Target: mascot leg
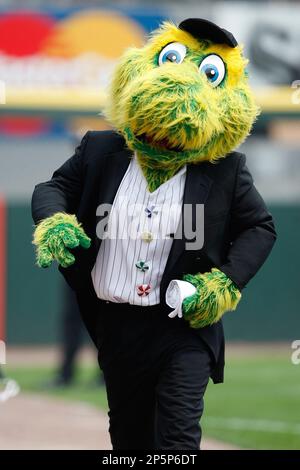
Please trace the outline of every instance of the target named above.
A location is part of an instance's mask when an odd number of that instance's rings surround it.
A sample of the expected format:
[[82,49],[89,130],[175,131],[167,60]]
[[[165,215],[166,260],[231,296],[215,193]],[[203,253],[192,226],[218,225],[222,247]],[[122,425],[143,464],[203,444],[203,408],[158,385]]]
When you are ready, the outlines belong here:
[[198,450],[200,445],[201,433],[199,423],[203,410],[203,396],[211,373],[212,361],[210,352],[203,342],[186,323],[179,319],[171,319],[166,315],[165,308],[161,305],[146,308],[124,304],[116,304],[100,301],[103,316],[104,340],[99,352],[99,364],[103,371],[107,389],[110,424],[109,428],[113,449],[162,449],[166,450],[185,449]]

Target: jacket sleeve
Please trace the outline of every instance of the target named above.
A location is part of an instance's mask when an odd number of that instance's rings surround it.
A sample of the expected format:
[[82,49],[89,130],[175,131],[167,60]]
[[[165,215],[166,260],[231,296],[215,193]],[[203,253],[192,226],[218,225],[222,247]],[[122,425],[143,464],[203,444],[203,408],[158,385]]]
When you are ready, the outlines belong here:
[[32,197],[32,202],[31,206],[33,219],[36,225],[41,220],[46,218],[57,212],[76,213],[80,200],[82,191],[84,171],[84,155],[89,137],[88,131],[83,138],[80,144],[75,150],[74,155],[70,158],[57,170],[54,173],[51,180],[36,185]]
[[220,268],[236,285],[241,290],[244,288],[251,278],[256,274],[267,258],[271,250],[276,239],[276,233],[272,216],[268,211],[262,198],[254,185],[252,177],[246,165],[246,157],[242,154],[237,171],[230,226],[231,236],[231,242],[226,261]]

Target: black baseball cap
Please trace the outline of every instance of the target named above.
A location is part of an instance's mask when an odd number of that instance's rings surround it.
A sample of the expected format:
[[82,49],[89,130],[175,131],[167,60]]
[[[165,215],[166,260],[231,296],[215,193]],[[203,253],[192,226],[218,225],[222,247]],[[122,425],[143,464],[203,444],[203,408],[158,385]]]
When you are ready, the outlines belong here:
[[194,37],[198,39],[208,39],[218,44],[226,44],[232,48],[237,47],[238,43],[232,34],[228,31],[218,26],[214,23],[210,21],[205,19],[195,18],[190,18],[182,21],[179,25],[179,29],[183,30],[189,33]]

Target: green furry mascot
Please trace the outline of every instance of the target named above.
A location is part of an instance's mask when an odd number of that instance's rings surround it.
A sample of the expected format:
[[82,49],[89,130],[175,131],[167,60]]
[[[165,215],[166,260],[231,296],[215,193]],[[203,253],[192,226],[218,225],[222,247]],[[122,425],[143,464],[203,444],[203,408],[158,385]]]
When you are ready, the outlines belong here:
[[[224,359],[224,333],[221,319],[224,313],[237,307],[243,289],[263,264],[272,249],[276,236],[273,219],[255,186],[244,155],[233,150],[247,137],[258,113],[249,85],[245,59],[241,48],[231,33],[209,21],[195,18],[185,20],[177,26],[168,21],[152,34],[144,47],[127,49],[117,66],[111,82],[105,113],[114,130],[87,132],[71,158],[55,171],[51,179],[36,186],[32,200],[32,214],[36,226],[34,236],[38,265],[47,268],[54,259],[59,263],[59,269],[75,292],[83,321],[98,350],[98,361],[104,375],[109,409],[109,429],[113,449],[199,449],[201,438],[200,420],[203,410],[203,397],[210,377],[215,384],[223,381]],[[203,220],[197,215],[202,210]]]
[[[153,191],[177,173],[180,168],[187,163],[198,165],[205,161],[217,163],[246,138],[258,113],[248,82],[245,59],[239,46],[233,48],[207,40],[199,41],[183,28],[179,28],[170,23],[165,23],[141,49],[130,48],[122,58],[116,70],[110,91],[106,113],[108,119],[124,137],[129,148],[137,153],[138,161],[148,183],[149,190]],[[197,292],[183,300],[183,316],[193,328],[202,328],[218,321],[226,311],[235,309],[241,297],[238,287],[220,270],[213,268],[210,272],[188,275],[183,278],[195,286]],[[48,267],[54,259],[64,268],[74,264],[74,256],[67,250],[79,246],[88,249],[91,243],[73,214],[56,213],[40,222],[36,228],[34,242],[37,248],[37,264],[42,267]]]

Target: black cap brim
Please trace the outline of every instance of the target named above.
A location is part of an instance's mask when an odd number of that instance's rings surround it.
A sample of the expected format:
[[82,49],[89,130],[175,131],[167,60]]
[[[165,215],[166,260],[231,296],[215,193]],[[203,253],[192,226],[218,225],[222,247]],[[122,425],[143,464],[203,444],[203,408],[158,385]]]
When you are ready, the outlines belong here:
[[212,22],[204,19],[194,18],[190,18],[181,22],[178,27],[183,30],[189,33],[194,37],[198,39],[206,39],[210,40],[215,43],[220,44],[225,44],[233,48],[237,46],[238,44],[236,40],[232,34],[228,31],[218,26]]

